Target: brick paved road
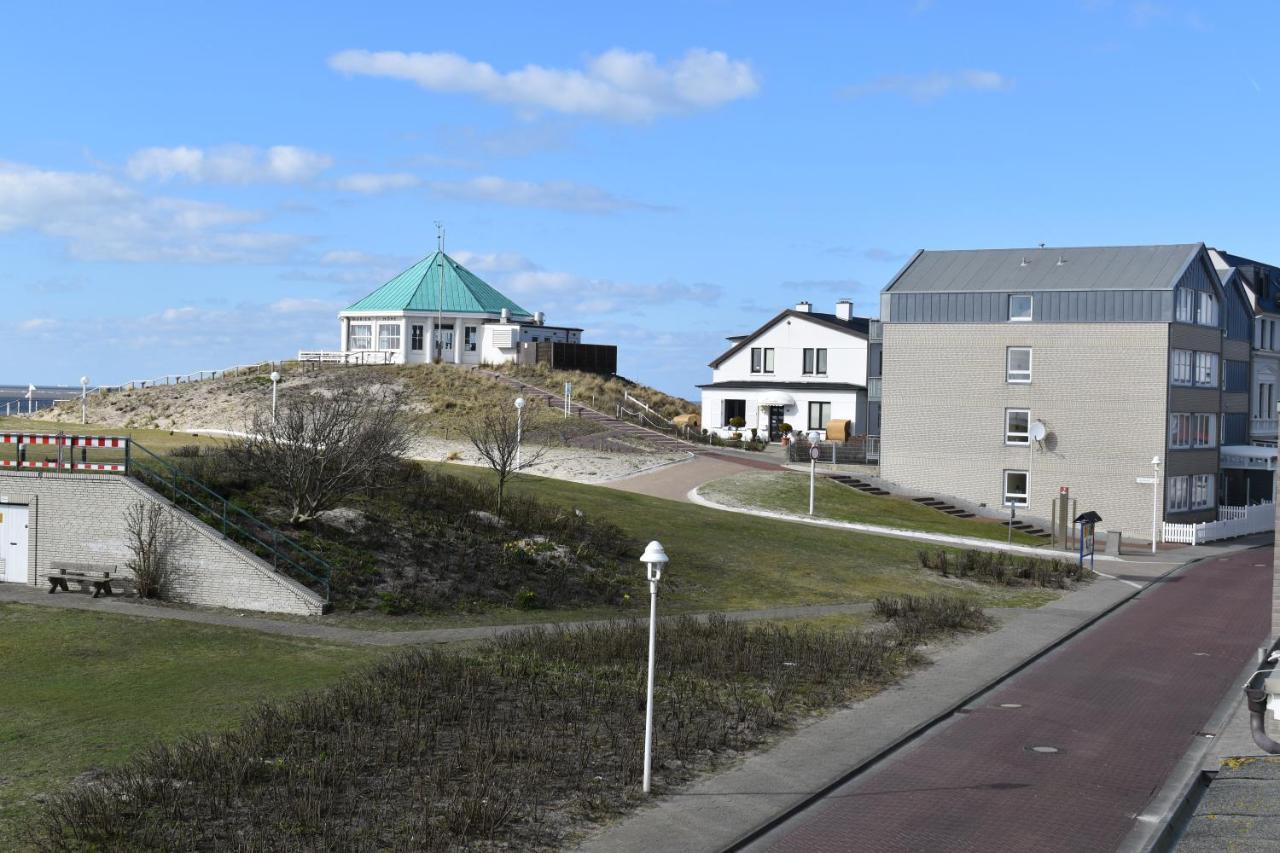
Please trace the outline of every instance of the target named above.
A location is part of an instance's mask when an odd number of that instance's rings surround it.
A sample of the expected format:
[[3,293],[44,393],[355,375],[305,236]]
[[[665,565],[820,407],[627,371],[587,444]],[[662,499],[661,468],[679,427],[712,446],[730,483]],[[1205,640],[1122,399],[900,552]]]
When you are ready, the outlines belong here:
[[[1193,567],[1158,585],[984,698],[982,706],[956,718],[914,746],[840,788],[750,848],[819,853],[826,851],[1113,851],[1188,748],[1269,630],[1271,551],[1249,551]],[[1036,746],[1057,748],[1057,753],[1031,751]]]

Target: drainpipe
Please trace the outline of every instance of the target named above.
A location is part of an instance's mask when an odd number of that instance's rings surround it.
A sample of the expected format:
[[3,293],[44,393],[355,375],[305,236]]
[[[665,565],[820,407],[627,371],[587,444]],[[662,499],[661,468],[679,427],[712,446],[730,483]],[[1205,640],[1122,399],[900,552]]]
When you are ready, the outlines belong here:
[[[1274,653],[1280,648],[1279,640],[1267,653],[1262,665],[1254,674],[1244,688],[1250,719],[1250,729],[1255,744],[1264,751],[1270,754],[1280,754],[1280,743],[1272,739],[1265,731],[1265,715],[1270,694],[1267,688],[1267,680],[1276,674],[1277,657]],[[1280,703],[1280,693],[1276,693],[1276,701]]]

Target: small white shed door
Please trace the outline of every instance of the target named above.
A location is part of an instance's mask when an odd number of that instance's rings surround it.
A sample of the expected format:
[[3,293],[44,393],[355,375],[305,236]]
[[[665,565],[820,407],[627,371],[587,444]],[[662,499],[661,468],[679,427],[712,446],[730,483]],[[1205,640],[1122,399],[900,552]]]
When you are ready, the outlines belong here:
[[3,574],[0,581],[23,583],[28,583],[28,529],[29,507],[6,504],[0,504],[0,561],[3,565]]

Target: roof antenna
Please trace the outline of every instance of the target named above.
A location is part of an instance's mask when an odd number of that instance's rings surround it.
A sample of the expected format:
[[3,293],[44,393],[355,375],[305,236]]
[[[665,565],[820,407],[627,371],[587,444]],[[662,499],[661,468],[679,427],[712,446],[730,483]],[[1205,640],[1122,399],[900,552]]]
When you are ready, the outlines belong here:
[[[445,229],[442,221],[436,220],[434,224],[437,229],[438,251],[440,255],[440,269],[436,327],[433,332],[431,363],[439,362],[443,364],[443,316],[445,276],[444,263],[444,245]],[[458,344],[455,339],[454,346]]]
[[442,221],[436,220],[434,223],[437,230],[437,247],[438,251],[443,252],[444,250],[444,245],[445,229]]

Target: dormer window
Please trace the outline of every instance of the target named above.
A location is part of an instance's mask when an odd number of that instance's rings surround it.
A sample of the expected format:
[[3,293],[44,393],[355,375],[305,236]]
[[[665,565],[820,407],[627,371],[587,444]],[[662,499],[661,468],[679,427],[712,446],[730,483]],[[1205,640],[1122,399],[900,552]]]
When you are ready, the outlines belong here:
[[1199,325],[1218,327],[1219,321],[1218,300],[1213,293],[1205,291],[1198,292],[1199,302],[1198,321]]
[[1033,300],[1031,295],[1021,294],[1016,294],[1009,297],[1009,319],[1011,322],[1022,321],[1031,321],[1033,317]]
[[1176,311],[1175,318],[1177,322],[1190,324],[1195,322],[1196,292],[1186,288],[1178,288],[1176,299]]

